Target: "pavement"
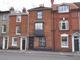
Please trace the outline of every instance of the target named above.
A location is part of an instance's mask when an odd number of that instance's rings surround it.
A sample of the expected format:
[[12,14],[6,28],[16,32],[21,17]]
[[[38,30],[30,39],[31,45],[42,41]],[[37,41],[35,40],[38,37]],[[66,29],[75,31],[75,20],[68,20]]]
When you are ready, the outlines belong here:
[[35,55],[33,54],[44,55],[57,55],[70,56],[80,56],[80,52],[56,52],[44,51],[38,51],[28,50],[26,51],[22,50],[24,51],[16,50],[0,50],[0,53],[11,53],[24,54],[30,54]]

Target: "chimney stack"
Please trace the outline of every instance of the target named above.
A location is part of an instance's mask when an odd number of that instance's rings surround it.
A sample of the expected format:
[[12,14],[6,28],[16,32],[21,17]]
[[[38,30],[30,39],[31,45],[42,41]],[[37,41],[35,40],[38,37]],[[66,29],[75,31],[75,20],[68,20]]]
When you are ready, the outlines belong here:
[[26,13],[26,8],[23,8],[22,12],[25,13]]
[[43,7],[44,7],[44,4],[41,4],[38,6]]
[[10,10],[11,13],[14,13],[15,10],[14,7],[11,7]]

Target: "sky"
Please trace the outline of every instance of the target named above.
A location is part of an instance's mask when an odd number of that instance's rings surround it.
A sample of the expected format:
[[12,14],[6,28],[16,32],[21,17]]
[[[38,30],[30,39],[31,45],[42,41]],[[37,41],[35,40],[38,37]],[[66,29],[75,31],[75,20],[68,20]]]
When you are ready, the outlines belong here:
[[[51,6],[50,2],[51,4],[51,0],[0,0],[0,10],[2,11],[9,10],[11,8],[9,7],[14,7],[15,10],[22,10],[24,8],[28,9],[26,10],[37,7],[41,4],[44,4],[44,6],[49,7]],[[66,3],[79,2],[80,2],[80,0],[54,0],[54,4]]]

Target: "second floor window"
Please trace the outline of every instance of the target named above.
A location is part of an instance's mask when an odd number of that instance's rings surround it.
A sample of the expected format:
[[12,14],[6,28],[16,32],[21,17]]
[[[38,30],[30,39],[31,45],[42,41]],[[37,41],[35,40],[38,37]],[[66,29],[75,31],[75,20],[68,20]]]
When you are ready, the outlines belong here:
[[42,19],[43,14],[42,11],[38,11],[37,14],[37,19]]
[[63,20],[59,22],[60,24],[60,28],[59,26],[60,30],[69,30],[69,22],[67,20]]
[[21,22],[21,15],[18,15],[16,18],[16,22]]
[[16,35],[20,35],[21,33],[21,26],[16,26]]
[[2,28],[2,33],[6,33],[6,25],[3,25]]
[[35,30],[43,30],[43,23],[35,23]]
[[58,9],[58,13],[64,13],[69,12],[69,6],[65,5],[66,6],[59,6]]
[[4,19],[2,20],[7,20],[8,18],[8,17],[5,13],[2,18]]

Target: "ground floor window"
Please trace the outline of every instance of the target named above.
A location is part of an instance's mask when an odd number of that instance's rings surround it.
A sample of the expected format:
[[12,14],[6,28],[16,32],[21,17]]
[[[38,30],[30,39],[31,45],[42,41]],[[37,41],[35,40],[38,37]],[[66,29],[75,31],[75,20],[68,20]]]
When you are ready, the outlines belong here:
[[46,41],[44,37],[39,37],[40,48],[41,47],[42,48],[46,47]]
[[16,37],[12,37],[12,46],[17,46],[17,38]]
[[68,34],[61,34],[61,48],[68,48]]

